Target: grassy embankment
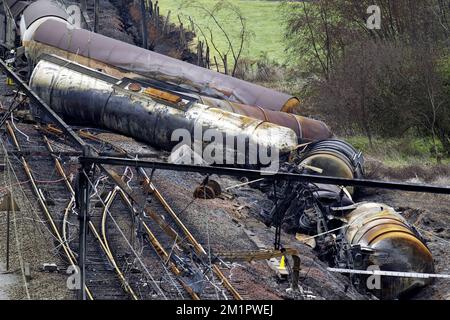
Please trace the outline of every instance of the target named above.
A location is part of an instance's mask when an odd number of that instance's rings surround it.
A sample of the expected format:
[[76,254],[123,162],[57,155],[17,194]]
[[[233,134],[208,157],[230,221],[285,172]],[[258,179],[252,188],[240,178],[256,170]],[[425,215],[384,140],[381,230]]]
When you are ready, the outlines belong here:
[[[272,60],[282,64],[286,61],[286,56],[284,52],[285,45],[283,39],[284,25],[279,9],[280,1],[246,0],[232,0],[231,3],[238,6],[246,19],[248,28],[253,34],[248,43],[248,49],[245,53],[246,57],[256,59],[265,54]],[[183,0],[159,0],[161,14],[166,16],[168,11],[172,11],[170,20],[175,23],[178,23],[177,14],[182,20],[186,24],[190,15],[198,25],[203,25],[208,23],[206,16],[197,9],[183,6]],[[215,40],[217,40],[218,47],[222,50],[227,48],[226,40],[218,28],[213,28],[214,32]],[[219,14],[218,21],[224,21],[227,28],[231,34],[238,34],[239,30],[236,25],[226,24],[227,17]],[[216,1],[212,0],[198,0],[198,3],[202,3],[208,7],[212,7]]]

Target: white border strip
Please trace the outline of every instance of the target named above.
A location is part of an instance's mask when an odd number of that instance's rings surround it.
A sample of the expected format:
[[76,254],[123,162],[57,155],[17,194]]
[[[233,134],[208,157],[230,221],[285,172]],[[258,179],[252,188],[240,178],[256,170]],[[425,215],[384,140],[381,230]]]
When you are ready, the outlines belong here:
[[431,274],[425,273],[403,272],[392,271],[372,270],[373,271],[365,270],[342,269],[336,268],[327,268],[328,271],[333,272],[351,274],[377,275],[380,276],[402,277],[413,278],[422,278],[426,279],[431,278],[439,278],[450,279],[450,275],[444,274]]

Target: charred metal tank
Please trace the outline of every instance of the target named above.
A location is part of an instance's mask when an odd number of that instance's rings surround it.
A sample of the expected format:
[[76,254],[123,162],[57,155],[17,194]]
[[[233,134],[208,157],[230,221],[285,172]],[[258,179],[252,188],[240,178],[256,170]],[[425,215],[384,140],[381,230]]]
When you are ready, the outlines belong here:
[[120,80],[63,59],[48,56],[40,61],[34,70],[30,80],[30,87],[57,112],[68,120],[74,122],[82,122],[112,130],[138,139],[165,150],[170,150],[178,144],[178,140],[172,140],[172,134],[178,130],[184,130],[189,133],[191,137],[196,138],[198,134],[195,130],[205,131],[212,128],[226,137],[241,137],[249,146],[253,145],[277,151],[281,154],[289,153],[297,147],[297,136],[292,130],[260,120],[209,107],[187,97],[161,91],[129,79]]
[[[302,151],[300,159],[300,166],[305,168],[305,173],[320,175],[346,178],[351,179],[362,179],[364,176],[364,159],[361,152],[358,151],[352,146],[345,141],[333,139],[318,141],[309,145]],[[347,189],[353,194],[355,189],[351,187]]]
[[292,129],[297,135],[299,139],[299,143],[304,143],[333,138],[333,134],[325,123],[317,120],[285,112],[267,110],[263,108],[240,104],[238,103],[230,103],[229,101],[216,99],[208,97],[197,95],[198,99],[204,104],[234,113],[243,115],[265,121]]
[[[370,266],[375,266],[383,271],[391,271],[425,273],[434,273],[434,267],[432,255],[419,234],[401,215],[392,208],[384,204],[372,203],[363,203],[345,216],[348,226],[345,232],[345,237],[350,246],[358,246],[370,252],[364,264],[366,268]],[[381,286],[378,290],[374,289],[373,293],[383,299],[395,299],[400,298],[430,283],[430,279],[406,277],[396,277],[382,276],[381,281]]]
[[[157,82],[176,91],[195,96],[202,104],[269,122],[292,129],[303,142],[307,142],[330,138],[334,135],[323,122],[288,113],[294,111],[298,103],[298,99],[269,89],[168,57],[82,29],[78,29],[71,25],[66,12],[60,5],[48,0],[40,0],[25,10],[21,22],[21,33],[22,41],[29,59],[37,63],[43,54],[54,54],[89,67],[99,70],[114,77],[121,78],[125,77],[140,80]],[[272,111],[281,110],[287,112]]]
[[[91,67],[100,68],[105,65],[114,67],[124,71],[177,84],[203,95],[248,105],[264,107],[270,110],[291,112],[299,106],[300,102],[296,97],[257,85],[229,76],[184,62],[86,30],[73,28],[68,22],[55,19],[46,19],[46,21],[39,21],[37,25],[28,30],[22,32],[23,43],[30,58],[35,62],[42,53],[53,53],[70,59],[77,58],[77,62]],[[25,16],[35,16],[35,8],[30,7],[24,12]],[[67,55],[60,55],[62,50]]]

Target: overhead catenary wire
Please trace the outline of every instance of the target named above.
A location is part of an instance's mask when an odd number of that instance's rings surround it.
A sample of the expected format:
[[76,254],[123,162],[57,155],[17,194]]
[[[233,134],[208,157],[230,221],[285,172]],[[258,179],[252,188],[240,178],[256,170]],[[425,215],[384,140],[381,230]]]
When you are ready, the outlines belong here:
[[[38,198],[42,198],[43,194],[42,196],[42,192],[39,188],[37,191],[38,197]],[[14,126],[16,130],[19,131],[19,129],[14,125],[16,124],[13,124],[13,128]],[[27,140],[28,141],[29,141],[29,137],[25,135],[23,136],[26,136]],[[31,181],[31,177],[29,182],[33,182],[33,185],[35,180]],[[36,97],[31,96],[30,98],[32,99]],[[25,89],[27,89],[26,86],[25,84]],[[66,128],[65,128],[66,130],[68,129]],[[30,172],[32,172],[31,169]],[[111,214],[110,211],[109,214]],[[91,184],[91,181],[90,182]],[[97,191],[98,193],[98,190]]]
[[[78,270],[75,260],[76,260],[73,253],[70,248],[65,242],[61,235],[49,210],[43,198],[40,190],[37,185],[32,172],[27,162],[22,155],[20,163],[21,163],[30,182],[33,191],[43,212],[48,219],[51,230],[52,235],[61,246],[66,256],[70,263],[70,265],[74,267],[74,270]],[[21,149],[16,137],[14,131],[11,126],[7,122],[7,128],[17,150],[20,151]],[[89,289],[86,287],[86,292],[89,299],[93,300],[93,297]],[[6,153],[6,148],[4,145],[2,139],[2,144]]]
[[[226,299],[226,296],[222,290],[214,283],[213,282],[208,276],[204,275],[204,279],[197,281],[193,283],[192,284],[200,283],[205,281],[211,284],[215,289],[220,290],[220,291]],[[213,268],[210,267],[212,266],[206,266],[206,270],[203,270],[206,272],[211,271],[215,272]],[[118,185],[119,190],[121,190],[122,195],[127,199],[126,193],[123,190],[122,191]],[[167,259],[163,259],[165,265],[168,261],[165,260]],[[186,241],[187,239],[185,236],[182,241]],[[145,172],[144,171],[144,175],[148,180],[148,178],[145,174]],[[177,243],[177,242],[175,238],[175,243]],[[172,248],[173,250],[173,245]]]
[[[212,263],[211,256],[210,236],[209,226],[209,222],[207,218],[206,220],[207,235],[208,247],[208,257],[210,269],[210,273],[212,277],[213,280],[213,272],[211,267]],[[215,292],[218,299],[219,299],[218,291],[216,286],[214,285]]]
[[[19,182],[19,179],[9,158],[10,157],[7,157],[5,162],[8,167],[11,171],[14,176],[16,182],[11,184],[11,187],[16,186],[18,186],[24,200],[27,200],[21,204],[23,204],[28,207],[28,212],[32,212],[36,217],[36,219],[31,219],[30,217],[31,220],[37,222],[41,222],[44,228],[48,233],[54,240],[58,241],[58,239],[54,236],[53,232],[49,229],[46,223],[41,220],[37,213],[38,211],[35,206],[34,206],[26,193],[22,187],[22,185],[30,182],[30,180],[28,180],[24,182]],[[6,148],[2,139],[0,141],[2,145],[3,151],[7,154]],[[40,231],[41,231],[40,228],[36,228]]]
[[14,128],[22,135],[26,138],[27,142],[30,142],[31,141],[29,136],[27,135],[19,129],[18,129],[16,125],[15,126],[14,117],[12,113],[11,114],[11,122]]
[[[167,275],[173,283],[174,285],[177,289],[178,291],[178,287],[173,280],[166,266],[170,264],[170,259],[172,255],[173,251],[177,245],[177,239],[179,238],[177,238],[173,239],[174,242],[169,253],[167,253],[167,257],[163,258],[160,254],[155,246],[152,241],[150,241],[155,251],[160,258],[163,263],[162,265]],[[137,212],[137,211],[133,206],[127,197],[127,196],[124,191],[117,186],[119,189],[121,193],[122,197],[129,207],[129,208],[133,210],[133,212]],[[144,229],[146,229],[149,236],[154,237],[154,236],[149,228],[142,218],[139,218],[140,221],[144,227]],[[194,300],[198,300],[199,299],[197,295],[195,293],[189,292],[194,299]],[[183,283],[182,282],[183,288],[187,286]],[[183,296],[180,290],[179,292],[181,296]],[[176,268],[174,264],[170,267],[174,267]],[[145,213],[143,213],[143,214],[145,218]]]
[[[185,236],[179,240],[182,242],[189,241],[194,247],[198,253],[202,254],[207,255],[206,251],[202,247],[194,238],[190,233],[184,226],[179,219],[178,216],[188,209],[197,199],[194,198],[177,216],[172,209],[164,199],[158,190],[153,184],[151,180],[148,176],[144,168],[136,168],[138,172],[144,176],[145,180],[149,187],[167,211],[173,218],[172,225],[165,221],[165,226],[178,225],[184,231]],[[227,289],[232,293],[235,298],[239,300],[241,299],[238,293],[234,290],[220,271],[215,265],[212,269],[222,281]],[[101,142],[111,147],[116,150],[120,153],[128,156],[129,158],[127,151],[111,143],[100,138],[95,137],[89,134],[86,138]],[[211,266],[205,265],[207,269],[211,270]],[[130,158],[138,159],[137,155]],[[125,195],[125,200],[127,196],[122,189],[122,193]],[[111,175],[108,171],[103,168],[109,175]],[[177,239],[173,240],[178,243]],[[151,176],[153,178],[153,170]],[[127,189],[129,186],[127,183]],[[210,281],[207,277],[206,279]]]
[[[18,255],[23,284],[26,296],[28,300],[31,300],[31,298],[25,273],[25,268],[22,253],[18,229],[17,225],[16,212],[14,204],[11,209],[12,209],[13,217],[13,221],[15,240],[17,253]],[[10,185],[12,184],[9,166],[7,166],[7,172],[8,180]],[[13,188],[10,188],[11,201],[14,201],[14,192]],[[7,153],[5,153],[5,158],[8,158]]]
[[[100,179],[96,181],[95,184],[95,188],[97,191],[98,194],[100,192],[98,191],[100,183],[102,179]],[[91,195],[91,198],[95,197],[95,195]],[[127,169],[131,171],[131,174],[133,174],[131,170],[129,169]],[[172,277],[170,280],[173,281]],[[128,178],[132,179],[132,177],[130,178],[129,176]]]
[[[164,292],[158,284],[150,272],[141,259],[138,254],[130,243],[115,219],[109,209],[107,210],[109,217],[110,215],[111,220],[121,235],[124,239],[127,245],[138,260],[141,266],[142,266],[146,273],[149,277],[153,284],[155,291],[159,292],[163,298],[167,300],[168,299]],[[92,181],[87,173],[83,170],[82,171],[82,172],[93,189],[94,193],[98,198],[102,205],[106,207],[106,205],[98,192],[95,185]]]
[[[119,186],[118,188],[117,185],[114,189],[108,196],[105,200],[107,205],[104,209],[104,214],[102,219],[102,223],[103,243],[104,241],[106,247],[111,255],[112,257],[112,254],[107,241],[106,240],[106,233],[104,229],[106,228],[106,216],[107,218],[106,212],[107,214],[111,205],[114,201],[116,197],[118,192],[120,192]],[[171,278],[169,273],[164,264],[163,265],[166,273],[169,278],[174,286],[178,289],[173,279]],[[177,291],[182,299],[184,298],[180,290]],[[137,256],[139,255],[138,253]]]

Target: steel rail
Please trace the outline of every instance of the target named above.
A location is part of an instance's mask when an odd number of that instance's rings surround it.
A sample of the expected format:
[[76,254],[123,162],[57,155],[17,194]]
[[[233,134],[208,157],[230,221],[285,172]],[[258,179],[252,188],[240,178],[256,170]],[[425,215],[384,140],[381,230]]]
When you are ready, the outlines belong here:
[[[169,264],[169,266],[176,276],[182,272],[178,268],[170,259],[169,255],[150,228],[140,217],[139,220],[144,228],[149,239],[150,244],[153,246],[156,252],[161,258],[165,264]],[[134,208],[132,204],[124,191],[118,186],[122,199],[133,214],[137,212]]]
[[73,196],[64,210],[64,212],[62,224],[62,237],[65,242],[68,246],[69,251],[74,261],[78,260],[77,259],[77,258],[70,246],[69,243],[67,232],[67,228],[69,216],[71,210],[75,203],[75,199]]
[[221,280],[224,286],[233,296],[236,300],[243,300],[242,296],[239,293],[232,285],[216,264],[213,264],[212,267],[213,272],[215,273],[217,277]]
[[60,116],[57,115],[51,108],[51,107],[42,100],[26,83],[22,81],[18,75],[8,67],[6,63],[0,58],[0,67],[7,75],[10,78],[14,81],[30,100],[31,102],[35,104],[62,129],[62,131],[72,139],[78,146],[83,147],[87,144],[72,130],[72,128],[65,123]]
[[[175,212],[167,202],[154,184],[150,180],[144,169],[139,167],[137,170],[144,179],[144,183],[147,187],[155,196],[172,218],[184,234],[186,238],[193,247],[196,252],[202,256],[208,255],[205,250],[179,218]],[[128,190],[128,186],[122,181],[116,173],[111,170],[101,166],[102,170],[106,172],[114,181],[119,188],[120,192],[122,198],[130,209],[135,210],[130,201],[130,197],[136,203],[140,202],[136,195],[132,190]],[[170,258],[168,254],[159,242],[154,234],[141,218],[140,221],[148,236],[150,243],[164,262]],[[168,224],[162,220],[146,206],[143,206],[144,210],[163,230],[166,234],[180,245],[180,238],[176,231],[171,228],[167,229]],[[124,149],[104,139],[98,137],[86,131],[81,130],[77,133],[82,137],[96,142],[108,144],[114,150],[119,153],[132,159],[134,158]],[[237,291],[221,271],[218,266],[214,265],[212,270],[222,282],[224,286],[232,295],[237,300],[242,300],[242,296]],[[196,293],[180,279],[178,279],[183,288],[189,293],[194,300],[200,299]],[[177,276],[180,272],[175,264],[169,266]],[[63,134],[58,128],[51,128],[52,133],[58,135]]]
[[139,300],[137,296],[117,264],[110,248],[106,233],[106,224],[108,212],[117,195],[117,189],[114,189],[108,196],[107,200],[103,209],[102,215],[101,226],[101,237],[98,233],[95,227],[91,221],[89,221],[89,226],[91,230],[99,241],[103,250],[107,256],[114,268],[119,278],[123,284],[125,288],[126,292],[130,294],[134,300]]
[[[122,283],[124,287],[126,292],[130,294],[133,300],[139,300],[120,269],[117,264],[113,256],[107,241],[106,232],[102,229],[105,233],[103,235],[103,239],[101,238],[92,221],[88,221],[88,225],[91,231],[99,242],[100,246],[107,257],[109,261],[113,267],[119,279]],[[44,134],[43,138],[47,148],[51,154],[54,160],[56,168],[58,172],[63,179],[65,183],[66,187],[72,196],[71,200],[66,208],[64,216],[63,225],[63,237],[67,242],[67,235],[65,227],[68,217],[69,211],[73,204],[75,200],[75,192],[67,176],[59,159],[55,156],[55,152],[48,139]],[[112,202],[106,202],[107,206],[103,212],[103,218]],[[73,252],[68,244],[68,246],[73,255]]]
[[117,186],[123,190],[128,197],[141,207],[144,212],[170,237],[181,247],[186,247],[178,233],[164,220],[164,218],[149,208],[149,207],[146,203],[146,199],[145,199],[130,188],[124,183],[119,175],[113,170],[100,165],[100,169],[106,173],[113,181]]
[[[143,199],[123,182],[122,178],[114,171],[103,166],[99,166],[129,198],[140,205],[145,213],[156,222],[159,226],[167,235],[173,239],[177,239],[181,242],[181,238],[175,230],[171,228],[169,224],[165,222],[163,218],[149,208],[145,203],[145,199]],[[123,149],[105,140],[99,138],[89,133],[80,130],[79,135],[87,139],[102,143],[106,143],[116,150],[118,152],[127,155],[127,152]],[[52,128],[51,131],[54,134],[59,135],[63,133],[60,131],[56,128]],[[183,244],[177,243],[181,246]]]
[[[146,231],[147,235],[148,235],[150,244],[152,245],[154,249],[161,258],[164,263],[169,263],[170,270],[177,276],[181,273],[175,264],[171,261],[169,261],[169,256],[156,237],[145,222],[140,218],[140,221]],[[78,133],[81,137],[101,143],[107,144],[117,152],[123,155],[128,154],[125,150],[103,139],[97,137],[91,133],[80,130]],[[177,279],[178,281],[186,291],[191,296],[193,300],[201,300],[198,296],[185,282],[178,278]],[[134,208],[129,199],[123,190],[116,184],[117,187],[123,200],[131,211],[134,212]],[[58,134],[62,134],[55,129],[54,128],[53,133]]]
[[264,178],[270,181],[278,180],[299,181],[297,182],[339,185],[346,186],[355,186],[373,188],[378,188],[414,192],[418,192],[440,194],[450,194],[450,187],[440,186],[425,184],[418,184],[358,179],[352,179],[313,175],[263,171],[247,169],[225,167],[175,164],[157,161],[148,161],[124,158],[104,157],[80,157],[79,162],[87,164],[98,164],[114,166],[124,166],[140,168],[148,168],[174,171],[195,172],[205,174],[213,174],[239,177],[243,176],[256,179],[260,178]]
[[[170,206],[156,187],[150,180],[147,174],[143,168],[140,167],[136,169],[144,179],[143,183],[148,189],[155,196],[172,218],[180,229],[181,229],[187,239],[194,248],[197,253],[203,256],[207,255],[206,251],[200,243],[199,243]],[[241,296],[221,271],[217,265],[213,265],[212,270],[222,282],[224,286],[232,295],[237,300],[243,300]],[[107,144],[117,152],[132,159],[132,158],[125,149],[121,148],[110,142],[100,138],[88,132],[80,131],[79,134],[83,137],[95,141]],[[150,243],[152,244],[158,254],[159,254],[166,259],[170,258],[155,236],[142,219],[140,219],[143,226],[149,238]],[[189,288],[189,290],[187,290],[195,300],[199,299],[195,292],[181,281],[182,286],[186,289]],[[133,208],[131,203],[129,203],[129,199],[123,189],[119,187],[123,198]],[[177,241],[177,237],[173,240]]]
[[[138,168],[138,171],[143,175],[144,179],[144,183],[160,202],[166,210],[171,216],[182,230],[188,240],[193,246],[197,253],[201,255],[206,256],[207,254],[203,247],[195,238],[192,234],[182,222],[167,202],[159,191],[155,186],[150,180],[143,168]],[[215,263],[212,267],[213,271],[216,275],[222,282],[224,286],[232,295],[236,300],[243,300],[242,297],[232,285],[219,268]]]
[[[172,218],[178,226],[183,232],[185,236],[189,241],[193,245],[196,252],[201,255],[207,255],[206,251],[199,242],[195,239],[191,233],[179,218],[171,207],[167,202],[159,191],[156,187],[150,180],[148,176],[143,168],[137,168],[138,172],[142,175],[144,179],[144,183],[155,196]],[[125,149],[121,148],[110,142],[100,138],[90,133],[84,131],[80,131],[79,134],[84,138],[99,142],[108,144],[112,148],[117,152],[122,154],[128,158],[133,159],[133,158]]]
[[[165,264],[169,264],[170,270],[177,276],[179,276],[181,272],[173,261],[170,260],[170,256],[160,243],[155,235],[141,217],[139,220],[147,234],[149,242]],[[91,133],[80,130],[79,135],[84,138],[92,140],[98,142],[107,144],[117,152],[123,155],[128,155],[127,151],[104,139],[99,138],[92,134]],[[177,277],[177,280],[188,293],[192,298],[194,300],[200,300],[199,296],[183,281]],[[124,190],[118,186],[121,196],[126,205],[134,214],[135,210]],[[166,205],[163,207],[167,208],[168,205],[165,201]]]
[[197,253],[201,255],[208,255],[203,247],[195,238],[192,234],[180,219],[155,186],[150,180],[143,168],[138,168],[138,170],[144,178],[144,183],[155,196],[176,223],[180,228],[188,240],[193,246]]
[[[148,236],[150,244],[152,245],[155,251],[160,257],[165,264],[168,263],[170,269],[176,276],[180,276],[181,272],[173,261],[170,260],[170,257],[166,250],[163,247],[149,227],[140,217],[139,220],[144,228]],[[177,280],[188,293],[192,298],[194,300],[200,300],[199,296],[181,279],[177,277]],[[127,205],[131,212],[135,212],[134,208],[126,194],[119,188],[120,194],[123,200]]]
[[[62,130],[66,134],[80,147],[84,149],[87,145],[45,102],[30,89],[28,85],[24,82],[0,59],[0,67],[25,93],[33,103],[34,103],[50,117]],[[54,232],[61,244],[71,264],[75,267],[77,265],[72,261],[75,256],[72,250],[64,244],[64,240],[61,236],[46,206],[27,164],[22,154],[21,158],[25,170],[31,181],[34,190],[45,213],[50,221]],[[185,227],[181,229],[188,237],[190,242],[194,242],[194,246],[197,251],[204,252],[206,253],[202,247],[195,240],[188,230]],[[14,133],[8,123],[10,134],[19,152],[21,152],[21,149],[16,138]],[[168,212],[174,217],[176,217],[172,209],[168,210],[168,205],[161,196],[158,191],[158,198],[163,200],[161,202]],[[156,219],[156,221],[166,232],[168,225],[164,226],[154,214],[149,214],[152,218]],[[56,167],[61,176],[67,178],[61,165],[56,164]],[[74,200],[72,199],[66,209],[65,214],[66,217]],[[65,179],[66,186],[72,193],[73,189],[67,179]],[[91,300],[93,299],[92,295],[86,286],[87,294]],[[228,280],[219,272],[215,271],[215,273],[222,276],[223,280]],[[53,158],[56,159],[55,155],[51,154]],[[177,225],[180,221],[177,219]],[[45,144],[49,144],[47,140]],[[92,227],[90,221],[89,226]]]
[[[167,222],[161,219],[158,215],[148,208],[145,204],[141,203],[140,204],[140,200],[132,190],[124,183],[114,171],[103,166],[99,166],[103,171],[107,173],[124,193],[134,201],[144,208],[144,211],[151,216],[154,221],[165,231],[170,230],[174,232],[166,232],[177,244],[184,248],[185,246],[184,242],[182,242],[177,232],[170,227]],[[212,270],[216,275],[222,282],[224,286],[233,296],[237,300],[242,300],[241,295],[237,291],[231,284],[216,265],[212,265]],[[195,247],[196,244],[202,248],[198,241],[191,234],[181,221],[179,218],[177,224],[180,223],[190,236],[190,238],[187,238],[189,243]],[[206,252],[202,256],[206,257]],[[173,214],[177,217],[175,213]]]
[[[28,164],[25,158],[22,156],[20,159],[25,172],[30,182],[33,191],[38,200],[40,206],[43,211],[49,222],[54,235],[59,242],[67,258],[72,266],[77,270],[79,269],[72,256],[73,254],[68,246],[64,241],[45,202],[39,189],[37,186],[36,182]],[[17,150],[21,152],[21,148],[14,131],[9,122],[10,121],[6,121],[6,127],[9,134]],[[88,287],[86,285],[85,288],[86,292],[90,300],[93,300],[93,296]]]
[[66,175],[59,160],[54,153],[53,147],[51,145],[47,137],[43,134],[44,141],[48,150],[51,154],[55,162],[55,165],[59,174],[61,175],[64,180],[66,187],[72,196],[69,202],[64,211],[63,219],[62,224],[62,237],[64,241],[67,245],[67,247],[72,258],[76,262],[77,258],[70,246],[66,230],[67,230],[68,218],[71,210],[75,203],[75,192]]

